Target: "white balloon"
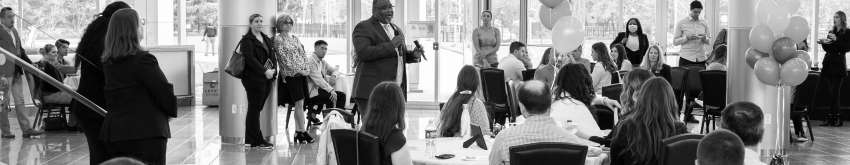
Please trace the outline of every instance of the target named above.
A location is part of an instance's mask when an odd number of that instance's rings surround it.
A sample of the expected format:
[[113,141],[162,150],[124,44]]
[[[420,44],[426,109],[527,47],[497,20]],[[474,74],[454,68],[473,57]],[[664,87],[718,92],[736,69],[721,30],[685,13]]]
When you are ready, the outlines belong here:
[[775,0],[760,0],[756,6],[756,11],[755,15],[758,22],[756,22],[768,25],[771,29],[778,29],[773,32],[777,32],[777,34],[783,30],[788,27],[789,21],[789,13],[786,6],[781,5]]
[[542,4],[548,7],[553,8],[563,3],[564,0],[539,0],[541,4]]
[[790,38],[796,43],[798,43],[806,39],[810,33],[811,29],[809,26],[809,24],[806,19],[801,16],[794,16],[789,19],[789,23],[788,27],[784,30],[784,35]]
[[783,0],[786,2],[780,3],[786,7],[787,12],[791,14],[792,15],[796,14],[801,7],[801,4],[800,0]]
[[557,21],[553,19],[552,18],[551,8],[548,7],[544,5],[541,5],[538,13],[541,23],[546,29],[550,29],[551,30],[554,26],[554,21]]
[[556,21],[557,21],[563,17],[570,16],[572,16],[572,12],[571,5],[569,2],[565,2],[558,5],[558,6],[551,9],[551,20]]
[[552,41],[554,49],[558,52],[567,52],[571,51],[575,49],[583,43],[584,38],[585,34],[584,27],[584,23],[579,19],[573,16],[567,16],[561,18],[556,22],[554,27],[552,31]]

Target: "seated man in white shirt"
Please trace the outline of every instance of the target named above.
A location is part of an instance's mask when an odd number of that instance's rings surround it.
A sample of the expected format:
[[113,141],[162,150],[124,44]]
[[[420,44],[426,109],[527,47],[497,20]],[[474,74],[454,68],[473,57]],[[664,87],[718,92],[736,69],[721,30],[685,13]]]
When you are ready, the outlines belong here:
[[763,119],[764,119],[762,110],[756,105],[750,102],[738,102],[728,105],[722,112],[721,119],[722,121],[721,128],[726,129],[736,134],[742,140],[745,147],[746,147],[745,156],[745,165],[766,165],[759,159],[760,155],[758,151],[758,146],[763,136],[764,131],[763,124]]
[[721,130],[716,130],[703,137],[699,144],[697,151],[697,157],[695,161],[696,165],[744,165],[744,145],[740,138],[730,131],[719,129]]
[[[549,116],[549,108],[552,102],[552,96],[550,90],[543,82],[536,80],[532,80],[520,85],[518,92],[518,96],[522,105],[526,107],[522,113],[525,117],[525,122],[514,127],[510,127],[502,131],[497,135],[490,153],[490,165],[495,165],[510,164],[509,155],[509,148],[513,146],[542,142],[561,142],[579,145],[594,146],[598,146],[598,144],[592,142],[578,137],[568,132],[564,129],[558,126],[553,118]],[[598,155],[602,151],[598,148],[594,147],[590,147],[587,155]]]
[[[328,43],[323,40],[319,40],[314,43],[314,55],[308,60],[309,68],[309,77],[308,86],[310,99],[309,97],[306,101],[307,105],[321,105],[328,108],[334,107],[337,108],[344,108],[346,95],[342,92],[334,89],[335,77],[334,75],[336,68],[330,66],[327,62],[323,60],[327,51]],[[318,124],[322,123],[315,116],[319,111],[313,111],[309,113],[307,118],[313,123]]]
[[523,77],[522,72],[528,68],[530,63],[527,56],[528,52],[525,44],[521,42],[515,41],[510,44],[509,50],[511,54],[501,59],[498,65],[498,68],[504,71],[505,81],[509,81],[513,80],[522,81]]

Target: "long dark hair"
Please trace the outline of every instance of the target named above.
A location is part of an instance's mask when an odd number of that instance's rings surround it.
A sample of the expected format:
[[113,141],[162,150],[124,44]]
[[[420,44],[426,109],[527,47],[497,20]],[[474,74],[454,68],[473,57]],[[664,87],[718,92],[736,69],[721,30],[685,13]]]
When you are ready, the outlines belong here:
[[448,100],[447,102],[441,111],[439,123],[438,122],[439,135],[445,137],[449,137],[453,136],[460,131],[460,126],[459,124],[464,104],[470,103],[471,100],[475,98],[480,82],[479,74],[476,68],[466,64],[461,70],[457,78],[457,89]]
[[393,131],[399,131],[404,130],[405,126],[404,113],[405,115],[405,99],[400,86],[394,82],[386,81],[380,83],[375,87],[370,95],[367,107],[368,111],[363,120],[363,124],[362,129],[367,132],[379,137],[380,139],[385,140],[390,136]]
[[616,49],[617,51],[617,58],[613,60],[615,60],[619,70],[620,69],[624,66],[621,66],[621,65],[626,58],[627,54],[626,50],[624,45],[620,44],[613,44],[610,49]]
[[143,51],[140,44],[139,25],[139,17],[137,12],[133,9],[126,8],[128,9],[121,9],[114,13],[110,21],[105,38],[103,55],[102,60],[103,62],[107,62],[118,59],[123,57],[135,55],[138,51]]
[[538,66],[548,65],[553,63],[553,61],[551,61],[551,56],[553,56],[553,49],[550,47],[545,50],[542,58],[539,65]]
[[80,58],[87,58],[84,60],[91,62],[96,67],[100,67],[100,57],[103,53],[105,36],[110,19],[113,14],[120,9],[131,8],[128,4],[122,1],[115,1],[117,2],[110,3],[86,28],[77,47],[76,52],[77,56],[75,56],[75,66],[79,66],[83,59]]
[[642,25],[638,19],[636,18],[630,18],[626,23],[625,32],[627,32],[627,34],[631,34],[628,30],[628,26],[630,22],[634,21],[638,27],[636,31],[636,34],[639,35],[644,35],[643,31],[642,30]]
[[554,90],[554,95],[556,100],[566,99],[570,98],[582,102],[585,106],[589,106],[592,100],[595,96],[594,90],[592,86],[592,81],[590,76],[584,65],[572,63],[574,64],[567,64],[560,69],[555,79]]
[[598,42],[592,45],[593,52],[594,51],[597,55],[596,59],[598,59],[598,63],[596,64],[601,64],[605,70],[605,71],[609,72],[613,72],[617,70],[617,65],[613,63],[610,57],[608,48],[606,46],[603,42]]
[[663,160],[663,148],[661,140],[676,135],[676,119],[673,114],[677,108],[675,96],[669,83],[664,79],[660,77],[655,77],[646,81],[639,90],[633,112],[629,115],[626,118],[617,129],[617,133],[623,133],[626,135],[616,135],[613,141],[617,141],[617,138],[628,138],[623,154],[630,154],[628,155],[617,155],[631,158],[636,164],[646,164],[654,162],[661,162]]
[[845,12],[838,10],[835,14],[839,16],[840,18],[841,25],[839,25],[835,24],[832,29],[832,31],[836,33],[841,32],[848,29],[847,24],[847,18]]
[[620,96],[620,100],[622,107],[621,115],[626,117],[626,114],[630,114],[634,104],[635,100],[633,99],[633,95],[641,88],[645,81],[655,76],[649,71],[644,69],[639,68],[635,68],[627,73],[623,81],[623,90]]

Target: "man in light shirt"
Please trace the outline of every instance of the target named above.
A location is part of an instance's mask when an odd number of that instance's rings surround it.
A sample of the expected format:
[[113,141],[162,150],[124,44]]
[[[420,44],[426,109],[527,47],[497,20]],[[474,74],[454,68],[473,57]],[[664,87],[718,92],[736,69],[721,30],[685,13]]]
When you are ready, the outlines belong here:
[[[688,17],[678,22],[675,31],[674,45],[681,46],[680,53],[679,51],[680,58],[678,64],[679,67],[697,68],[697,70],[704,70],[706,63],[708,50],[705,49],[709,44],[708,25],[702,20],[698,18],[703,9],[702,2],[695,0],[690,3],[690,12]],[[698,123],[691,113],[692,109],[689,104],[685,104],[684,121],[690,123]],[[695,95],[699,93],[690,93],[686,99],[686,103],[692,103]]]
[[[314,45],[314,54],[308,62],[310,65],[310,71],[308,85],[310,99],[307,99],[307,105],[323,105],[327,108],[344,108],[345,100],[345,93],[334,89],[334,85],[335,78],[334,74],[336,69],[323,60],[327,51],[328,43],[323,40],[317,40]],[[314,123],[321,123],[321,121],[314,117],[318,111],[313,111],[309,113],[307,118]]]
[[515,41],[510,44],[509,50],[511,54],[501,59],[498,65],[498,68],[504,71],[505,81],[512,81],[510,80],[522,81],[523,77],[522,72],[529,66],[526,66],[524,60],[527,55],[527,50],[526,45],[521,42]]
[[750,102],[737,102],[729,105],[722,111],[721,120],[721,128],[726,129],[736,134],[742,141],[745,147],[745,165],[765,165],[759,158],[758,146],[763,136],[764,131],[763,124],[763,119],[764,119],[762,110],[756,105]]
[[[497,135],[490,153],[490,165],[495,165],[510,164],[509,149],[513,146],[543,142],[559,142],[568,143],[585,146],[599,146],[596,143],[580,138],[557,125],[554,119],[549,116],[550,110],[549,110],[552,103],[552,95],[549,88],[541,81],[535,80],[531,80],[520,85],[518,91],[518,95],[520,103],[525,106],[522,113],[525,117],[524,123],[508,128],[502,131]],[[588,155],[598,155],[602,151],[596,147],[590,147],[588,151]]]

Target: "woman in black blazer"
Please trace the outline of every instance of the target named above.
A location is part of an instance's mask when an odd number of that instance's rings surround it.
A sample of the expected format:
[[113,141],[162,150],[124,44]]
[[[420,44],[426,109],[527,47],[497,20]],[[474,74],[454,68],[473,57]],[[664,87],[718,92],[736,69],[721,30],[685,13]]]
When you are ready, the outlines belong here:
[[250,23],[250,28],[240,41],[239,49],[245,58],[245,68],[241,80],[246,92],[248,99],[248,110],[246,116],[245,143],[253,147],[258,147],[262,149],[270,149],[274,146],[264,139],[261,132],[259,123],[259,116],[271,91],[271,87],[274,80],[274,75],[276,75],[276,61],[272,49],[272,40],[262,33],[263,25],[263,17],[258,14],[254,14],[249,17]]
[[846,14],[842,11],[837,11],[834,16],[834,25],[833,29],[829,31],[828,38],[819,40],[818,43],[821,44],[826,53],[823,62],[823,69],[821,73],[821,85],[829,90],[817,90],[820,91],[828,91],[831,105],[829,113],[826,118],[826,122],[820,126],[843,126],[839,110],[841,85],[847,75],[847,68],[845,58],[846,53],[850,50],[850,30],[847,26]]
[[168,81],[159,66],[157,59],[147,51],[142,50],[140,45],[139,20],[138,13],[132,9],[121,9],[114,14],[110,21],[105,39],[105,47],[102,59],[105,82],[104,88],[105,108],[108,112],[104,120],[100,138],[105,142],[110,157],[130,157],[141,160],[148,164],[165,164],[165,155],[167,140],[170,136],[169,119],[177,116],[176,98],[173,91],[173,87]]
[[620,32],[614,40],[609,47],[613,46],[615,44],[622,44],[626,49],[627,58],[631,62],[633,66],[637,66],[642,63],[643,57],[646,53],[649,46],[648,38],[646,34],[643,33],[641,24],[637,18],[632,18],[627,21],[626,32]]
[[[101,59],[104,48],[104,39],[111,16],[119,9],[130,8],[129,4],[119,1],[109,4],[99,16],[88,25],[77,47],[76,54],[75,65],[79,67],[81,75],[77,92],[99,106],[103,106],[105,101],[103,89],[104,81]],[[88,147],[90,157],[89,164],[99,164],[107,160],[106,145],[99,139],[100,131],[104,117],[83,105],[74,99],[71,104],[70,110],[75,116],[85,135]]]

